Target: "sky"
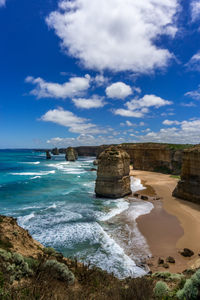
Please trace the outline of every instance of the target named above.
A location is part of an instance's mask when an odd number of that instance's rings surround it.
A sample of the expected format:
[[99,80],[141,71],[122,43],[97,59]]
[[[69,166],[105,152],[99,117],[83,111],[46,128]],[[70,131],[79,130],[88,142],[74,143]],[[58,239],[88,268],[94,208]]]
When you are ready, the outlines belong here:
[[200,143],[200,0],[181,1],[176,0],[61,0],[0,0],[0,144],[0,148],[43,148],[94,145],[129,142]]

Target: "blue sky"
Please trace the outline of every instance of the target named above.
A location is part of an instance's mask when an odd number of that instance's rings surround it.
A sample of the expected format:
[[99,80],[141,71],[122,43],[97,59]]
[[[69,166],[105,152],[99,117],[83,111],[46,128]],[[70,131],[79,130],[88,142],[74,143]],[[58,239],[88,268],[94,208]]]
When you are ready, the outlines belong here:
[[200,142],[200,6],[200,0],[187,1],[169,0],[92,0],[29,0],[0,0],[0,119],[1,132],[0,139],[0,148],[29,148],[77,145],[92,145],[108,143],[135,142],[148,142],[195,143]]

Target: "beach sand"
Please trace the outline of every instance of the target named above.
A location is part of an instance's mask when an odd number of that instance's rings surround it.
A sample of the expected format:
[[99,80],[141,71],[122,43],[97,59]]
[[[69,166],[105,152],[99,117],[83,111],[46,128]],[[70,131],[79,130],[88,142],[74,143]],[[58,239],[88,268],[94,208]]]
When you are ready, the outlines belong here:
[[[179,179],[173,178],[169,175],[145,171],[132,170],[131,175],[142,180],[143,185],[147,186],[147,191],[141,191],[141,194],[146,194],[150,196],[158,195],[162,199],[153,201],[154,207],[150,214],[141,216],[137,220],[138,226],[140,231],[145,237],[149,245],[152,254],[152,258],[148,262],[150,268],[153,272],[167,270],[157,264],[159,257],[165,259],[169,256],[173,256],[176,260],[176,264],[169,264],[169,272],[181,272],[192,267],[200,267],[200,258],[198,255],[200,252],[200,205],[195,204],[172,197],[172,193],[177,184],[178,180]],[[184,248],[188,248],[194,251],[195,255],[190,258],[185,258],[178,252]]]

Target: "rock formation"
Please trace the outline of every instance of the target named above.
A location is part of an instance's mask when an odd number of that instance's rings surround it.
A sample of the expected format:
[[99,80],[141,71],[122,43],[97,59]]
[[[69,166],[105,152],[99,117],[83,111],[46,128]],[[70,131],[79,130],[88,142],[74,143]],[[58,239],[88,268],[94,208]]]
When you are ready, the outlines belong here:
[[52,149],[51,153],[54,155],[59,155],[59,149],[57,148],[53,148],[55,149]]
[[70,147],[69,146],[66,150],[66,156],[65,156],[67,161],[76,161],[78,159],[78,155],[76,150],[74,148]]
[[98,160],[94,160],[93,163],[94,166],[97,166],[98,164]]
[[196,146],[188,149],[184,151],[182,170],[181,175],[181,179],[173,193],[173,196],[190,201],[198,203],[200,203],[200,145]]
[[131,194],[129,170],[130,164],[130,159],[129,155],[125,151],[120,148],[112,146],[100,154],[98,162],[98,167],[96,183],[95,192],[98,197],[103,197],[116,199]]
[[51,155],[49,150],[46,150],[46,159],[51,159]]

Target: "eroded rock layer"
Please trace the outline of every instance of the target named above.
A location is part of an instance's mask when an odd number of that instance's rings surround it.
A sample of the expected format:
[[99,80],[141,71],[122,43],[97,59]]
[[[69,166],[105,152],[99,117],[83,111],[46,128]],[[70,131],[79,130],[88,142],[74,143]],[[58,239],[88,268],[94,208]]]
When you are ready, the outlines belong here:
[[126,152],[120,148],[116,147],[110,147],[100,154],[98,160],[98,167],[96,183],[95,192],[98,197],[114,198],[114,199],[122,197],[131,194],[129,170],[130,162],[130,157],[127,152]]
[[200,203],[200,145],[191,148],[184,151],[182,169],[181,175],[181,179],[173,193],[173,196],[190,201],[198,203]]
[[66,156],[65,156],[67,161],[76,161],[78,159],[78,155],[76,150],[74,148],[70,147],[69,146],[66,150]]

